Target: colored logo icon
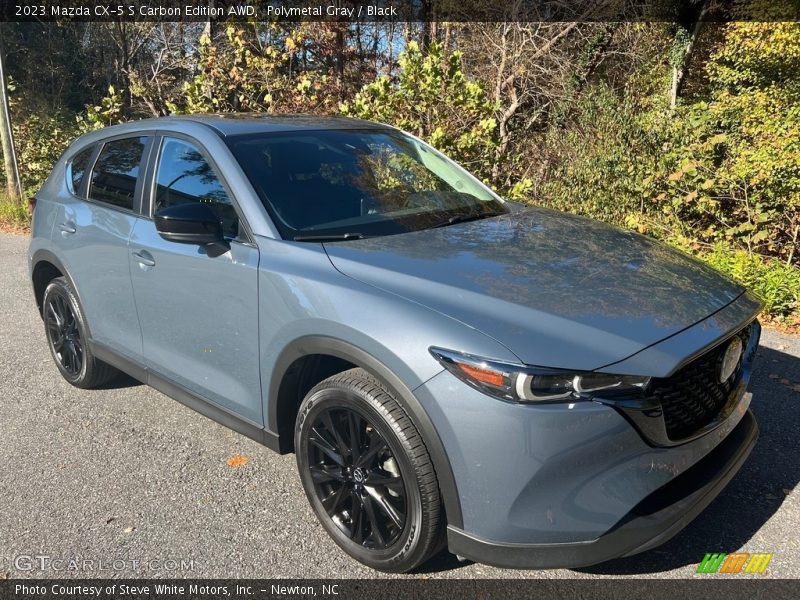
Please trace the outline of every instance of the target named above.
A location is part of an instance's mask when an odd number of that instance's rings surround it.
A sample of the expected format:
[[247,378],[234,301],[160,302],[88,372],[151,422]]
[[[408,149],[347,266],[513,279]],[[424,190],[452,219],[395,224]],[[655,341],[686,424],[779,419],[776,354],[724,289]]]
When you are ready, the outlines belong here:
[[697,567],[696,573],[702,573],[709,574],[716,573],[721,574],[754,573],[764,574],[768,565],[773,557],[773,553],[707,553]]

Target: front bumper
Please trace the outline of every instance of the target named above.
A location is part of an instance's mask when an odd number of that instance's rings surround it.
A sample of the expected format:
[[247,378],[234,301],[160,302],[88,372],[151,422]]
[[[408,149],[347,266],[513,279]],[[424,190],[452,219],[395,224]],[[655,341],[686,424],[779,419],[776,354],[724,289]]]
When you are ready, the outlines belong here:
[[600,563],[611,559],[640,553],[664,543],[678,533],[707,507],[738,471],[748,457],[758,438],[758,427],[751,411],[747,410],[737,426],[717,447],[697,463],[643,499],[610,530],[594,540],[569,543],[522,544],[496,542],[477,537],[451,526],[447,532],[449,551],[476,561],[500,567],[529,568],[579,567]]
[[461,507],[462,521],[448,523],[448,544],[451,552],[488,564],[510,567],[568,567],[583,566],[642,551],[665,542],[703,510],[734,475],[749,454],[759,432],[749,408],[751,393],[738,394],[729,415],[703,436],[669,448],[650,444],[620,411],[596,401],[526,405],[504,402],[489,397],[444,371],[414,391],[435,426],[451,465]]

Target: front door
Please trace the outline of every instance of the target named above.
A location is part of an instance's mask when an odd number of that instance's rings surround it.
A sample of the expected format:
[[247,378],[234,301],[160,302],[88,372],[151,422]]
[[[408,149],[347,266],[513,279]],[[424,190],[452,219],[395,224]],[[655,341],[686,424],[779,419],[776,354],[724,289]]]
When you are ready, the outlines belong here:
[[230,194],[223,183],[212,162],[196,143],[178,137],[164,137],[160,141],[152,193],[152,213],[172,205],[193,202],[206,202],[218,213],[230,249],[169,242],[160,237],[151,218],[144,216],[135,224],[129,244],[131,276],[142,333],[143,353],[147,367],[192,392],[259,426],[263,425],[259,369],[257,276],[259,250],[240,234],[239,217]]

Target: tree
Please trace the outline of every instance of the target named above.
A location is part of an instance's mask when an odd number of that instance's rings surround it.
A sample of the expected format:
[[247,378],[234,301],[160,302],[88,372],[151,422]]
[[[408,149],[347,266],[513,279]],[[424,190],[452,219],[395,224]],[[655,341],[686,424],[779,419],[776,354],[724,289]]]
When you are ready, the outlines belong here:
[[2,32],[0,28],[0,139],[4,162],[4,172],[6,184],[6,194],[12,202],[19,203],[22,199],[22,190],[17,163],[16,152],[10,115],[9,103],[4,64],[4,56],[2,40]]
[[705,98],[686,107],[676,115],[668,151],[662,191],[657,200],[690,228],[699,240],[710,243],[722,241],[742,245],[747,251],[780,256],[789,264],[797,259],[797,245],[800,232],[800,23],[731,23],[724,26],[723,36],[706,65],[708,88]]
[[491,160],[498,142],[497,137],[496,105],[487,95],[482,85],[464,75],[461,52],[447,53],[440,42],[431,42],[425,54],[416,42],[410,42],[399,58],[399,71],[396,82],[386,75],[363,87],[351,102],[342,104],[341,112],[346,115],[389,123],[413,133],[454,158],[486,181],[491,181]]

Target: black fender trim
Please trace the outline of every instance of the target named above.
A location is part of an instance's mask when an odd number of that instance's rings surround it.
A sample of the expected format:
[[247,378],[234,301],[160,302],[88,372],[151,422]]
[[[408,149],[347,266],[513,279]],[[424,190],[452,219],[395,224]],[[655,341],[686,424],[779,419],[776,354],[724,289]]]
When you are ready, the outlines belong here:
[[277,436],[266,430],[241,418],[224,408],[188,390],[174,381],[155,373],[139,363],[121,355],[102,344],[90,341],[90,347],[93,353],[97,358],[121,371],[159,391],[204,416],[249,438],[277,452],[279,449]]
[[268,431],[277,438],[281,452],[288,452],[291,447],[291,440],[281,440],[279,434],[278,411],[277,400],[282,380],[291,364],[302,357],[314,354],[325,354],[345,360],[362,368],[382,382],[398,401],[422,436],[434,465],[445,510],[448,525],[457,528],[463,527],[463,520],[458,492],[451,466],[440,437],[423,407],[410,389],[389,368],[365,351],[347,342],[327,336],[305,336],[295,340],[285,347],[275,364],[269,386],[268,419]]
[[[46,249],[39,249],[33,254],[31,262],[31,269],[29,275],[32,288],[35,294],[33,275],[38,264],[42,262],[47,262],[53,265],[61,272],[77,295],[82,308],[83,304],[80,293],[71,276],[59,258],[52,252]],[[40,314],[41,314],[41,306],[38,306]],[[87,330],[89,330],[89,325],[86,323]]]

